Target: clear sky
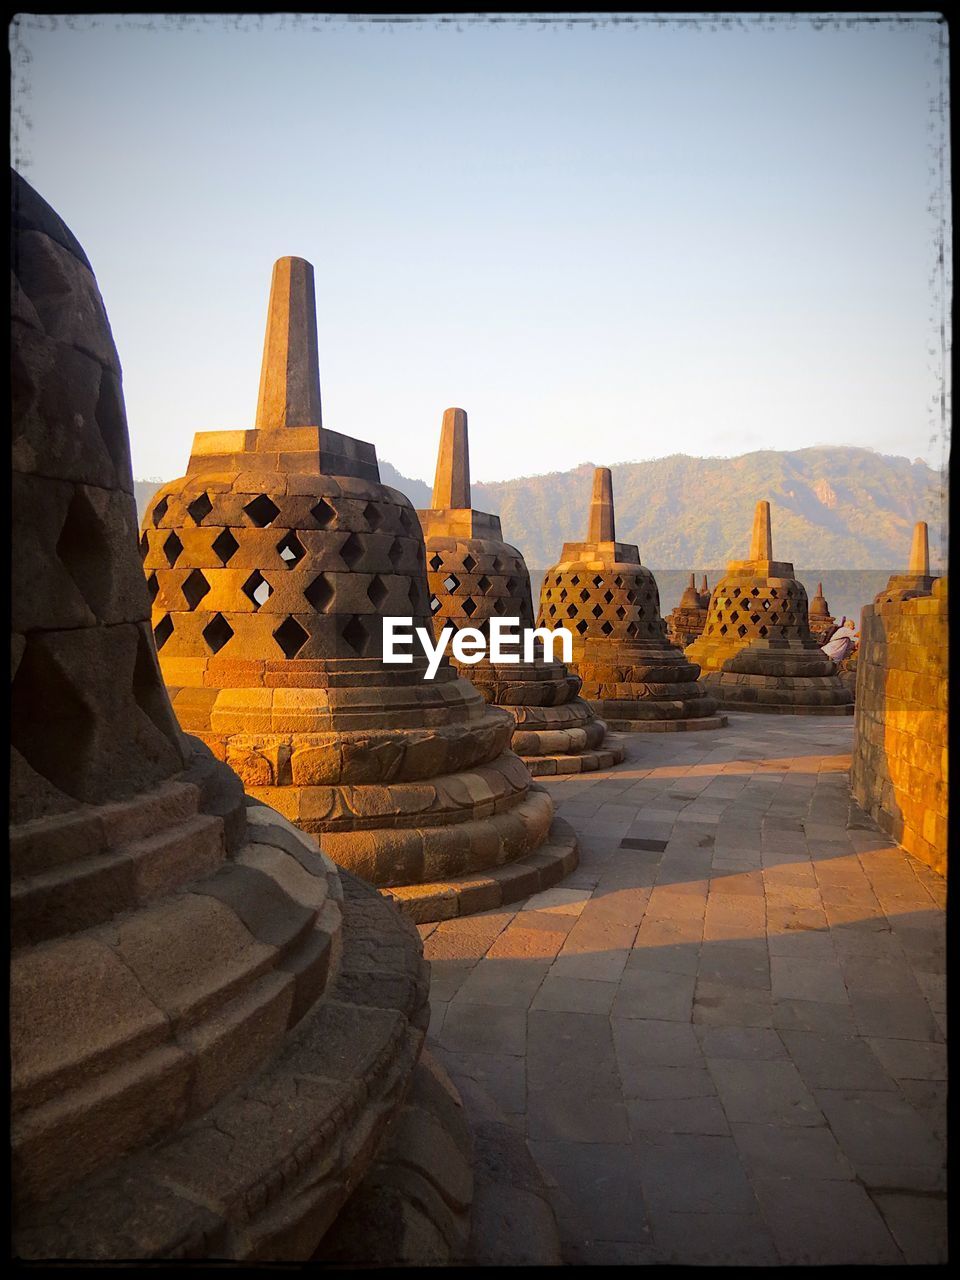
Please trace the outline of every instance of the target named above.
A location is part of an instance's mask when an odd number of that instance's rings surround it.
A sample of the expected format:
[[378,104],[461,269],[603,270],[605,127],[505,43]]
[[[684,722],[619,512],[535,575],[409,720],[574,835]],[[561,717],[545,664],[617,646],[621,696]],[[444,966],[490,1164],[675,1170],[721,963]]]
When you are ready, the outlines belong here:
[[940,465],[941,313],[936,266],[942,227],[940,172],[943,26],[915,15],[902,22],[793,19],[605,22],[376,22],[318,17],[23,17],[13,26],[15,163],[80,238],[99,278],[122,361],[136,477],[182,475],[194,431],[253,426],[268,287],[274,258],[299,254],[316,266],[324,424],[370,441],[405,474],[432,480],[442,409],[457,404],[469,411],[473,478],[487,480],[674,454],[717,455],[827,443],[858,444]]

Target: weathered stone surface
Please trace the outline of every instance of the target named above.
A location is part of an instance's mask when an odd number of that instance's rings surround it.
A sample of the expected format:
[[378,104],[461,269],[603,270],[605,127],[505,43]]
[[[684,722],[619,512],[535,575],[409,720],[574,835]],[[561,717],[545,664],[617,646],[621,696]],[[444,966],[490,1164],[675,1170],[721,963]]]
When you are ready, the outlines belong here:
[[795,577],[792,563],[773,561],[769,502],[761,501],[756,506],[749,559],[729,563],[726,576],[715,586],[702,635],[685,649],[688,657],[701,665],[704,680],[722,708],[771,712],[840,715],[852,713],[852,698],[835,665],[820,649],[821,642],[811,633],[805,587]]
[[573,671],[581,678],[583,698],[611,727],[647,731],[668,720],[692,729],[714,729],[724,722],[714,715],[717,704],[698,681],[699,671],[667,637],[667,629],[661,617],[658,588],[651,571],[641,564],[637,546],[616,542],[611,472],[606,468],[596,468],[587,542],[564,544],[560,562],[546,572],[541,590],[538,625],[552,628],[565,626],[573,635]]
[[[376,892],[342,878],[315,843],[262,805],[249,804],[237,777],[205,745],[181,734],[163,686],[147,619],[148,601],[139,564],[119,366],[94,276],[73,237],[30,187],[14,174],[14,585],[11,764],[11,1115],[15,1254],[26,1259],[307,1259],[369,1166],[411,1079],[428,1020],[426,968],[415,931]],[[370,461],[337,437],[330,446],[361,474]],[[179,559],[175,528],[167,528],[158,551],[170,567]],[[453,1178],[460,1219],[468,1219],[470,1187]],[[290,762],[272,746],[263,755],[276,775]],[[181,574],[177,589],[195,601],[199,582]],[[517,785],[509,760],[504,769],[504,792]],[[209,510],[202,502],[192,509],[198,527]]]
[[[516,719],[492,705],[444,659],[433,680],[424,680],[426,661],[421,654],[408,665],[383,662],[382,618],[399,615],[426,629],[432,620],[423,537],[415,512],[405,496],[380,484],[374,447],[321,427],[313,270],[305,261],[286,257],[274,267],[255,430],[197,434],[186,475],[158,491],[144,517],[141,548],[160,663],[179,721],[236,771],[251,794],[306,831],[323,837],[333,858],[378,886],[393,888],[473,876],[525,855],[548,836],[552,806],[547,796],[533,794],[531,775],[507,748]],[[499,543],[505,558],[500,567],[470,564],[478,585],[496,572],[530,608],[528,577],[517,553]],[[448,497],[468,484],[466,462],[451,445],[439,479]],[[562,667],[545,666],[545,702],[566,703],[576,688]],[[526,668],[513,683],[521,705],[535,682]],[[576,754],[578,741],[572,725],[562,742],[564,755]],[[466,428],[454,413],[450,421],[451,441]],[[431,894],[437,911],[448,910],[447,894]],[[478,897],[470,892],[457,900],[460,908]],[[580,720],[599,724],[585,706]]]
[[[444,413],[432,507],[417,512],[424,532],[434,639],[445,629],[474,629],[489,641],[492,619],[514,619],[514,629],[533,626],[533,609],[528,570],[519,551],[503,541],[499,517],[471,508],[467,415],[463,409],[451,408]],[[510,632],[518,661],[494,663],[487,657],[477,663],[462,665],[462,671],[489,702],[506,708],[517,720],[510,746],[538,773],[579,772],[578,757],[603,743],[606,727],[587,703],[577,696],[581,681],[560,662],[548,661],[538,640],[535,660],[524,662],[520,648],[520,630]],[[615,745],[609,749],[616,759],[623,755]]]
[[948,801],[947,769],[948,659],[947,578],[930,579],[930,588],[923,590],[929,567],[924,557],[926,531],[915,534],[910,576],[905,583],[898,574],[863,612],[857,671],[856,735],[851,776],[852,793],[862,808],[907,850],[942,874],[946,872]]

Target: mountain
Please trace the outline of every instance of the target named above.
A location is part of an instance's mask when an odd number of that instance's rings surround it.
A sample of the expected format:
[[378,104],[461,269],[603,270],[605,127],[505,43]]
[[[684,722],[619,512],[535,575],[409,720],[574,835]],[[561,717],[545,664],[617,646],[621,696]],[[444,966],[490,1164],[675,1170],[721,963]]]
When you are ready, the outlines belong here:
[[[747,556],[755,502],[763,497],[771,502],[774,554],[800,568],[812,566],[828,570],[905,569],[915,520],[929,521],[931,562],[940,564],[941,476],[924,463],[847,446],[822,446],[793,451],[762,450],[731,458],[695,458],[680,454],[654,460],[612,466],[618,540],[638,544],[642,561],[650,567],[693,570],[699,566],[719,566]],[[570,471],[473,485],[474,507],[500,515],[505,539],[523,552],[531,571],[546,569],[558,558],[563,543],[585,537],[593,464],[585,463]],[[429,506],[431,490],[425,482],[403,476],[389,462],[380,461],[382,481],[404,492],[417,507]],[[139,515],[161,481],[136,481]]]

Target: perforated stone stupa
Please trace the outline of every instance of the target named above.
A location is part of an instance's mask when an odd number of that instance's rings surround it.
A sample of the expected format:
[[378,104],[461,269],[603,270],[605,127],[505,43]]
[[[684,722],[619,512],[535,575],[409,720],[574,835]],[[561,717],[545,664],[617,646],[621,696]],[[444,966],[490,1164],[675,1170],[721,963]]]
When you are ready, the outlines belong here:
[[313,1254],[376,1156],[414,1076],[427,1022],[427,972],[416,931],[378,893],[337,869],[315,843],[270,808],[250,802],[235,774],[177,726],[158,669],[144,581],[137,558],[137,524],[119,362],[91,265],[68,228],[28,184],[14,174],[12,223],[13,530],[10,837],[12,949],[10,983],[14,1253],[27,1259],[305,1259]]
[[[519,619],[520,628],[533,628],[534,620],[529,575],[521,553],[503,541],[499,516],[472,509],[466,411],[453,407],[444,413],[431,509],[417,511],[425,538],[434,637],[445,628],[474,629],[489,638],[489,621],[496,617]],[[623,760],[624,747],[606,739],[606,725],[578,694],[582,682],[559,661],[546,661],[539,640],[533,662],[493,663],[485,656],[481,662],[462,665],[462,673],[479,689],[487,701],[504,707],[516,719],[511,744],[534,776],[609,768]]]
[[729,563],[726,574],[714,589],[708,619],[702,636],[686,649],[687,656],[701,665],[704,680],[724,707],[757,711],[820,714],[852,714],[852,694],[839,678],[835,664],[824,654],[809,627],[807,594],[791,563],[773,560],[769,502],[761,501],[756,506],[749,559]]
[[616,542],[611,471],[605,467],[595,471],[587,541],[564,544],[560,562],[546,572],[541,590],[538,626],[565,626],[572,632],[573,670],[582,678],[582,695],[614,729],[649,731],[720,728],[726,720],[717,713],[717,703],[698,682],[699,668],[668,640],[660,612],[658,587],[651,571],[641,564],[637,546]]
[[552,884],[576,864],[576,841],[570,826],[554,816],[553,802],[509,748],[514,719],[491,705],[445,661],[433,680],[425,680],[426,660],[418,646],[409,665],[383,663],[382,616],[412,617],[414,626],[431,627],[423,536],[415,511],[406,496],[381,484],[374,446],[331,432],[321,424],[313,270],[303,259],[283,258],[275,265],[255,430],[196,434],[186,477],[161,488],[144,516],[142,546],[160,662],[179,721],[237,771],[251,794],[276,808],[305,832],[322,835],[324,849],[339,863],[381,888],[422,921],[494,907]]
[[820,646],[827,643],[837,627],[836,620],[830,613],[828,604],[823,594],[822,583],[818,581],[817,593],[809,603],[808,617],[810,629]]
[[689,585],[684,591],[678,604],[666,620],[668,639],[681,648],[685,647],[701,634],[705,625],[709,604],[709,593],[704,575],[702,591],[698,591],[695,584],[695,575],[691,573]]

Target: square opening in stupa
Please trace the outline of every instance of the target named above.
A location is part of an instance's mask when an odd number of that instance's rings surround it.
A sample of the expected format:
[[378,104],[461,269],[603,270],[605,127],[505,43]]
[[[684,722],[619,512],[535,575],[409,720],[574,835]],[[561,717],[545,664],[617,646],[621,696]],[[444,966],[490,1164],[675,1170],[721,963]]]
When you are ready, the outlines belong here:
[[853,714],[853,694],[838,673],[836,664],[821,650],[821,643],[810,630],[807,592],[795,575],[792,563],[773,560],[770,503],[762,499],[756,505],[749,559],[731,562],[712,594],[708,617],[702,635],[686,649],[687,656],[701,665],[704,681],[724,709],[742,707],[757,711],[836,715]]
[[424,656],[400,667],[383,662],[383,615],[406,617],[429,631],[431,620],[424,540],[415,510],[404,494],[381,483],[374,447],[322,427],[313,268],[301,258],[283,258],[274,267],[255,429],[196,434],[186,476],[159,489],[144,516],[141,549],[153,606],[153,626],[162,669],[179,721],[236,770],[249,792],[322,841],[333,860],[384,890],[419,921],[489,909],[559,880],[577,864],[577,843],[568,824],[554,815],[554,803],[509,747],[516,720],[484,698],[445,658],[433,679],[426,681]]
[[[397,1261],[411,1223],[431,1233],[431,1260],[463,1256],[470,1227],[472,1145],[458,1093],[424,1050],[429,977],[417,931],[381,894],[335,865],[313,839],[245,791],[236,774],[177,723],[158,668],[146,586],[137,555],[137,522],[120,364],[96,279],[79,242],[53,209],[15,172],[12,183],[13,547],[10,806],[11,930],[10,1000],[13,1251],[19,1260],[99,1261],[164,1259]],[[443,1189],[443,1211],[413,1203],[417,1178]]]
[[541,590],[538,625],[549,627],[564,625],[573,634],[573,670],[582,678],[581,694],[613,729],[653,732],[718,729],[727,722],[717,711],[717,701],[698,680],[700,668],[669,640],[659,607],[659,592],[652,572],[641,564],[637,546],[616,541],[612,477],[609,468],[595,468],[587,541],[564,544],[560,561],[545,573]]
[[[473,630],[488,638],[492,618],[516,619],[519,629],[532,628],[534,620],[529,574],[521,552],[503,541],[500,517],[472,508],[467,413],[458,407],[444,412],[431,508],[417,511],[425,538],[430,602],[435,638],[446,628]],[[614,766],[623,759],[623,745],[607,735],[607,726],[578,694],[582,681],[561,662],[545,658],[542,641],[537,639],[534,659],[498,663],[485,656],[462,671],[490,703],[505,708],[516,720],[510,744],[534,776],[589,771]]]

